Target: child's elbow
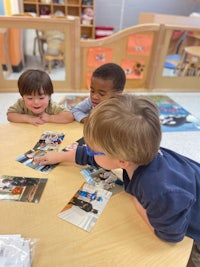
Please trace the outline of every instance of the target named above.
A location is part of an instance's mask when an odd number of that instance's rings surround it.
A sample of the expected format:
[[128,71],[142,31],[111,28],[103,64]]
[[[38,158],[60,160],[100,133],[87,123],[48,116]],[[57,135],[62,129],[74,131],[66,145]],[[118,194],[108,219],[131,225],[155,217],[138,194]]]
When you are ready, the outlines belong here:
[[72,113],[69,111],[68,113],[67,111],[66,118],[66,123],[70,123],[74,121],[74,117]]
[[7,120],[11,122],[13,121],[12,118],[12,113],[8,112],[7,115]]

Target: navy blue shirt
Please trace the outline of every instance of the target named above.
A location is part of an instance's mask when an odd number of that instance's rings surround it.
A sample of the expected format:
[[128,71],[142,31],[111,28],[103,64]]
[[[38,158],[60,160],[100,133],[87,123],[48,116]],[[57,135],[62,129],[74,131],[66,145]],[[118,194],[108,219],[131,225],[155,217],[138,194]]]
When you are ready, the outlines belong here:
[[[123,176],[125,191],[135,196],[137,199],[146,210],[149,221],[154,228],[155,234],[162,239],[169,242],[179,242],[186,236],[190,237],[199,243],[200,241],[200,164],[190,159],[165,148],[160,148],[160,149],[157,155],[149,165],[143,166],[139,166],[135,171],[131,180],[129,178],[125,170],[123,170]],[[76,163],[82,165],[88,164],[98,166],[95,162],[93,157],[89,157],[86,152],[84,147],[78,147],[76,155]]]

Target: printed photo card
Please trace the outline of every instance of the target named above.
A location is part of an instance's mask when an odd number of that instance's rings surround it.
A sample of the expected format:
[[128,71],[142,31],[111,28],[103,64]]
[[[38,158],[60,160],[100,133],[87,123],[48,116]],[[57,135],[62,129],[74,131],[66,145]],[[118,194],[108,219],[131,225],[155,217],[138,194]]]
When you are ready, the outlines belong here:
[[87,183],[84,183],[74,195],[67,204],[61,211],[58,215],[58,217],[79,227],[89,232],[91,231],[100,215],[107,204],[112,194],[111,192]]
[[47,178],[37,178],[25,177],[13,176],[4,175],[0,176],[0,200],[18,201],[25,202],[29,202],[38,203],[40,200],[42,194],[47,182]]
[[109,170],[105,170],[105,169],[99,167],[91,166],[85,168],[80,171],[83,176],[89,184],[95,185],[96,187],[111,191],[113,195],[123,190],[123,181],[113,172]]
[[63,140],[65,136],[63,133],[52,132],[50,131],[45,131],[41,136],[35,146],[31,149],[18,157],[17,158],[16,160],[24,165],[41,172],[45,174],[47,174],[59,164],[49,165],[44,165],[40,166],[39,164],[34,161],[34,159],[42,156],[46,154],[47,151],[58,151],[59,147]]

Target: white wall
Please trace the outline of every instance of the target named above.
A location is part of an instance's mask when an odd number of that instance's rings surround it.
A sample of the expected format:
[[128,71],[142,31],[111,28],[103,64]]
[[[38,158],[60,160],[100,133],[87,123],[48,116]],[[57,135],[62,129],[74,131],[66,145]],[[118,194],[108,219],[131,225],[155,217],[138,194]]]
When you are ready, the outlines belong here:
[[149,12],[164,14],[176,15],[187,16],[194,12],[200,12],[200,3],[195,2],[195,0],[135,0],[95,0],[95,26],[107,26],[114,27],[115,32],[128,27],[138,24],[138,18],[140,13]]

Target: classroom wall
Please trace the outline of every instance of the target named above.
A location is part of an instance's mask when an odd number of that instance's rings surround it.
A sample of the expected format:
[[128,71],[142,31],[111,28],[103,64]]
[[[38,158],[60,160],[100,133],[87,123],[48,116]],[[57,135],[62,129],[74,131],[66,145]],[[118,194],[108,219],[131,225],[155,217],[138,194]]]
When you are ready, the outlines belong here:
[[140,13],[148,12],[174,15],[187,16],[194,12],[200,12],[200,4],[194,0],[168,0],[166,1],[154,0],[97,0],[95,2],[95,26],[110,26],[115,28],[115,32],[128,27],[138,24],[138,18]]
[[0,15],[4,15],[5,14],[4,11],[4,5],[3,1],[0,1]]

